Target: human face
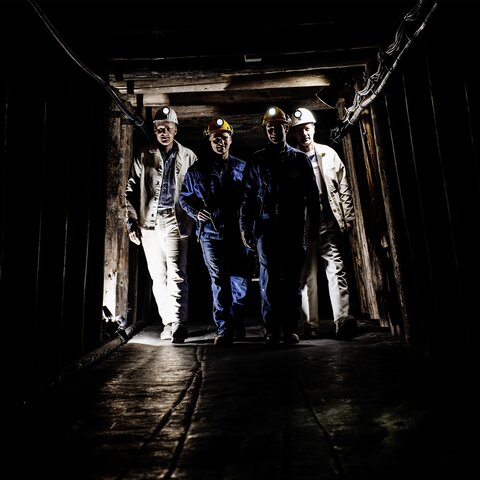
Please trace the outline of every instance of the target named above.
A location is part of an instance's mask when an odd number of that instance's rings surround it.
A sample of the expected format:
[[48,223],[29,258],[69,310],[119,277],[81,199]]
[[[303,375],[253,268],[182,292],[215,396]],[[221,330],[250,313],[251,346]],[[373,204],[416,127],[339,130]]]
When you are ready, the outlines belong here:
[[177,132],[177,127],[175,123],[168,121],[163,120],[161,121],[156,121],[154,126],[154,130],[156,135],[157,140],[160,144],[164,146],[168,146],[172,144],[175,136]]
[[272,144],[279,145],[286,143],[286,138],[288,130],[288,124],[282,122],[275,121],[269,122],[265,125],[265,131],[268,139]]
[[230,133],[223,131],[224,132],[219,132],[211,134],[209,138],[210,144],[214,153],[218,154],[223,158],[227,158],[230,147],[232,143],[232,138]]
[[303,151],[307,151],[313,146],[315,130],[315,127],[313,123],[305,123],[307,124],[302,124],[294,127],[293,131],[294,137],[295,135],[296,140]]

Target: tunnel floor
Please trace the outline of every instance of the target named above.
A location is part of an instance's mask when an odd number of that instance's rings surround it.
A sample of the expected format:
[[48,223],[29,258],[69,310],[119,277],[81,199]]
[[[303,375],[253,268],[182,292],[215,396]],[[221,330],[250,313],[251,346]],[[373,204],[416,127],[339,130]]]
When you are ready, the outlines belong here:
[[214,346],[212,326],[194,325],[186,342],[178,346],[160,339],[161,326],[153,325],[145,328],[104,358],[49,389],[34,401],[6,414],[15,427],[7,437],[8,446],[4,470],[12,472],[8,478],[91,479],[242,479],[347,479],[358,480],[462,478],[475,464],[474,450],[470,440],[478,407],[471,377],[429,357],[422,348],[407,345],[384,329],[362,324],[353,341],[337,341],[327,330],[317,339],[301,341],[298,345],[272,347],[263,344],[260,326],[250,323],[245,340],[228,347]]

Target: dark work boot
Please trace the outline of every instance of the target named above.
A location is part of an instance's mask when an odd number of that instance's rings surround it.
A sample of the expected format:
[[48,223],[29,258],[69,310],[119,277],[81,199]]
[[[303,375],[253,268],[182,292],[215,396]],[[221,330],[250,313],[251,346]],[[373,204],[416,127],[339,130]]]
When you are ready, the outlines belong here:
[[354,317],[349,315],[349,316],[339,318],[335,323],[335,330],[336,338],[340,340],[351,340],[355,336],[357,328],[357,322]]
[[184,342],[188,335],[188,331],[186,327],[182,324],[179,323],[172,326],[172,335],[171,342],[177,344],[181,343],[185,343]]

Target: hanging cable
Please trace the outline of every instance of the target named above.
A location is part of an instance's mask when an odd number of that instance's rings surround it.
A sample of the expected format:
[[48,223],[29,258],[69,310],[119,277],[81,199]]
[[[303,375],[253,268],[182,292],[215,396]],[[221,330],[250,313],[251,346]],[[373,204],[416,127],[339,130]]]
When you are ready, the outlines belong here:
[[[412,35],[408,36],[405,32],[405,28],[406,22],[415,22],[420,13],[423,9],[425,0],[420,0],[418,4],[409,12],[405,15],[396,33],[394,41],[384,52],[380,51],[377,55],[377,59],[379,63],[377,71],[365,80],[365,85],[363,89],[356,92],[351,106],[345,110],[345,114],[340,125],[331,130],[330,135],[330,140],[334,143],[339,143],[341,139],[347,132],[350,127],[357,122],[361,114],[368,105],[374,101],[384,88],[387,80],[398,65],[399,61],[416,38],[425,27],[430,17],[437,7],[437,3],[434,3],[422,22]],[[389,66],[388,62],[398,50],[399,52]],[[402,44],[406,37],[406,41],[402,47]]]
[[139,116],[128,108],[124,101],[120,98],[115,89],[83,63],[65,42],[39,6],[35,0],[27,0],[53,36],[62,48],[79,67],[93,79],[102,85],[115,103],[120,109],[136,126],[140,127],[148,139],[151,139],[151,135],[145,130],[144,119]]

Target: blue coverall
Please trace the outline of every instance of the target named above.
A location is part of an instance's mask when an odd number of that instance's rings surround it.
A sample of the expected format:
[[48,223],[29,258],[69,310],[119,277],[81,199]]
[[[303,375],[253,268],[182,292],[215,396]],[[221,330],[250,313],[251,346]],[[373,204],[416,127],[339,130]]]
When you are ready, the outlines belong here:
[[[234,330],[242,327],[245,311],[245,305],[252,268],[251,254],[242,243],[239,228],[239,210],[243,195],[242,188],[246,162],[232,155],[225,162],[212,155],[202,158],[188,170],[179,198],[180,205],[196,222],[196,234],[201,244],[203,256],[210,278],[213,301],[213,318],[217,328],[217,335],[233,336]],[[211,211],[213,222],[198,222],[197,217],[200,209]]]
[[[280,152],[269,145],[265,148],[256,152],[245,178],[245,196],[241,207],[240,220],[241,230],[248,239],[255,238],[259,262],[259,276],[262,316],[267,338],[270,334],[279,339],[282,332],[285,338],[297,331],[301,310],[300,278],[306,247],[306,234],[311,238],[318,236],[318,224],[319,212],[318,191],[311,163],[306,154],[286,144],[285,148]],[[309,211],[309,225],[305,220]]]

